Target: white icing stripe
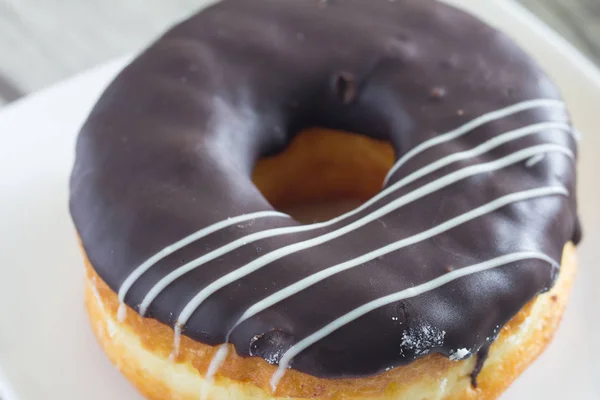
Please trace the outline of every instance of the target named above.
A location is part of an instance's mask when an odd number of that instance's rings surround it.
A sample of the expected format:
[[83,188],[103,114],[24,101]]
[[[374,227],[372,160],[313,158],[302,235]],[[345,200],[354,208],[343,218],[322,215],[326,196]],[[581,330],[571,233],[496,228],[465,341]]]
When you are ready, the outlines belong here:
[[[205,386],[203,386],[207,388],[213,385],[215,375],[228,356],[229,351],[227,342],[226,344],[221,345],[212,359],[206,374],[205,379]],[[200,400],[204,400],[207,399],[207,392],[205,389],[201,395]]]
[[[502,256],[482,263],[456,270],[440,277],[417,286],[409,288],[367,303],[340,317],[302,340],[288,350],[280,360],[278,369],[271,379],[273,393],[283,377],[292,360],[300,353],[315,343],[321,340],[333,332],[372,311],[398,301],[418,296],[464,277],[491,269],[507,265],[511,263],[528,259],[537,259],[548,262],[555,268],[560,267],[557,262],[544,254],[535,252],[520,252]],[[530,198],[545,195],[538,189],[536,195],[532,194],[537,191],[530,191]],[[526,192],[515,195],[522,201]],[[548,189],[546,194],[551,194],[552,190]]]
[[147,309],[157,296],[173,282],[198,267],[238,248],[265,238],[313,230],[332,225],[359,213],[395,191],[423,177],[455,162],[478,156],[511,141],[533,134],[553,129],[562,130],[570,132],[570,126],[563,123],[550,122],[536,124],[502,134],[470,150],[452,154],[418,170],[382,191],[368,201],[357,208],[330,220],[315,224],[266,230],[245,236],[189,262],[168,274],[156,283],[145,296],[140,306],[140,314],[145,315]]
[[[567,191],[561,187],[554,188],[544,188],[526,192],[509,195],[459,216],[418,234],[383,247],[362,256],[328,268],[301,280],[273,294],[249,307],[227,333],[225,341],[227,343],[232,333],[240,324],[259,313],[325,279],[339,273],[364,264],[387,254],[428,239],[489,213],[514,202],[553,194],[568,195]],[[211,377],[223,362],[225,358],[221,353],[227,349],[226,344],[221,347],[219,359],[214,358],[211,362],[207,377]]]
[[[564,107],[564,103],[556,100],[545,100],[541,99],[523,102],[482,116],[449,133],[437,137],[420,145],[410,151],[397,162],[388,175],[386,182],[393,173],[400,165],[420,152],[435,145],[448,141],[465,134],[483,124],[529,109],[541,107]],[[244,221],[248,217],[253,215],[278,216],[286,216],[283,214],[271,211],[237,217],[208,227],[162,250],[134,270],[126,279],[119,290],[120,305],[118,314],[120,320],[124,319],[125,313],[124,299],[132,286],[145,272],[158,262],[175,251],[213,232],[226,226]],[[295,233],[329,226],[357,214],[407,183],[410,176],[384,190],[356,209],[331,220],[320,223],[298,227],[274,229],[247,236],[245,244],[242,240],[234,242],[237,246],[228,247],[228,251],[258,240],[274,236]],[[221,248],[212,253],[207,254],[200,263],[196,260],[183,266],[157,283],[148,294],[140,306],[140,314],[144,315],[149,305],[159,293],[171,283],[186,273],[199,266],[222,255]],[[419,173],[423,176],[435,170],[430,166],[430,171],[425,173],[425,168],[415,173],[412,179],[416,180]],[[447,157],[447,165],[454,161]],[[239,218],[243,218],[235,222],[230,221]],[[212,228],[216,230],[206,232]]]
[[406,153],[400,158],[390,170],[387,175],[384,182],[384,187],[396,171],[409,160],[418,154],[430,148],[455,139],[468,133],[488,123],[528,110],[545,107],[550,108],[566,108],[564,102],[558,100],[544,99],[539,99],[522,102],[481,116],[450,132],[438,136],[422,143]]
[[561,194],[568,195],[566,189],[553,187],[540,189],[508,195],[463,214],[422,232],[365,254],[361,256],[322,270],[280,290],[248,308],[234,325],[228,333],[227,339],[235,328],[248,319],[274,305],[334,275],[359,266],[390,253],[431,238],[482,216],[514,202],[542,196]]
[[487,173],[521,162],[538,154],[553,152],[561,153],[574,160],[574,155],[568,148],[559,145],[548,144],[531,147],[514,153],[498,160],[473,166],[467,167],[438,179],[415,190],[393,201],[362,218],[339,229],[314,238],[280,248],[264,255],[241,267],[225,275],[208,285],[189,301],[177,318],[176,325],[184,326],[195,311],[208,297],[225,286],[250,274],[273,262],[296,252],[316,246],[339,237],[376,220],[398,209],[403,206],[464,179],[478,174]]
[[533,157],[525,163],[528,168],[531,168],[539,163],[544,160],[546,156],[545,154],[541,154]]
[[229,354],[229,338],[231,331],[228,334],[224,344],[221,345],[218,350],[216,355],[212,357],[209,367],[206,374],[205,379],[210,382],[214,381],[214,377],[215,375],[226,360]]
[[289,215],[280,212],[272,211],[263,211],[250,214],[247,214],[221,221],[204,228],[185,238],[165,248],[147,260],[135,269],[124,281],[119,290],[118,297],[120,302],[119,313],[119,319],[123,320],[125,307],[123,305],[126,294],[132,286],[144,273],[158,262],[176,251],[208,235],[230,226],[243,222],[260,218],[277,217],[285,217],[290,218]]

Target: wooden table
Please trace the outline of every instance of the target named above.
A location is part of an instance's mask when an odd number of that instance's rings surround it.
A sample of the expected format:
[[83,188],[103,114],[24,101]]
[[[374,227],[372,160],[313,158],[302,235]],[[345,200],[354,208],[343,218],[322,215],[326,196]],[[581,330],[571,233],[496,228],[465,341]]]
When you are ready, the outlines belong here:
[[[178,19],[190,13],[196,8],[198,0],[0,0],[0,106],[76,73],[113,58],[140,48]],[[575,44],[586,54],[600,65],[600,0],[519,0]]]

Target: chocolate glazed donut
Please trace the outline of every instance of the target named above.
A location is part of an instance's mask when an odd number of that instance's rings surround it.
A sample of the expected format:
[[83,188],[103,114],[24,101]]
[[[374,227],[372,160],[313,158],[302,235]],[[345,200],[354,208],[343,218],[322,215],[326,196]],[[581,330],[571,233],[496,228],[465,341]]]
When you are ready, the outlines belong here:
[[[95,271],[122,300],[121,318],[126,304],[142,314],[175,328],[174,356],[181,334],[210,346],[231,342],[240,356],[259,356],[280,367],[272,382],[274,387],[288,367],[317,377],[332,378],[375,374],[435,352],[459,360],[478,353],[525,304],[554,285],[565,243],[580,240],[575,197],[576,143],[567,112],[556,89],[540,68],[505,36],[464,13],[432,0],[224,0],[172,29],[127,67],[107,89],[81,131],[71,183],[71,210],[81,242]],[[306,226],[275,210],[251,181],[257,160],[283,151],[301,130],[311,127],[345,130],[392,143],[397,159],[380,193],[359,208],[328,221]],[[223,349],[211,367],[213,374],[227,354]]]

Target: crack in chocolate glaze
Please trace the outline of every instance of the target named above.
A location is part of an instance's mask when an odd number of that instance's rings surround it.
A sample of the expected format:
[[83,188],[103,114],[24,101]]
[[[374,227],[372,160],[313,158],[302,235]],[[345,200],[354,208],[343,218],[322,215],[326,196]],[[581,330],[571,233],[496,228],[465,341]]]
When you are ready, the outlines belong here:
[[[575,164],[577,149],[568,113],[556,88],[535,62],[502,34],[465,13],[433,0],[252,0],[224,0],[174,27],[146,50],[111,83],[91,113],[78,138],[77,157],[70,184],[70,208],[83,248],[99,276],[119,295],[119,300],[142,314],[175,328],[176,333],[215,347],[230,341],[241,356],[257,356],[280,366],[275,385],[288,367],[319,377],[331,378],[373,375],[435,352],[452,358],[465,354],[462,349],[478,349],[482,361],[489,341],[530,300],[553,286],[565,242],[581,240],[581,228],[577,218]],[[392,143],[398,158],[381,192],[362,207],[325,223],[305,225],[275,211],[250,180],[257,159],[282,152],[301,130],[315,126],[353,132]],[[227,346],[221,346],[219,361],[225,360]],[[474,370],[474,384],[484,361]]]

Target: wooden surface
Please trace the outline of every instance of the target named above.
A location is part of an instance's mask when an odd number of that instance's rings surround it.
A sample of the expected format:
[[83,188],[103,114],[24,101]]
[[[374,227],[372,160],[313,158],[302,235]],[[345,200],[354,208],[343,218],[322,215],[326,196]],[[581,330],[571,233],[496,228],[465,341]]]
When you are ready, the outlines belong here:
[[[199,0],[0,0],[0,106],[17,98],[113,58],[141,48],[171,24],[194,10]],[[527,7],[560,32],[600,65],[600,0],[519,0]]]

